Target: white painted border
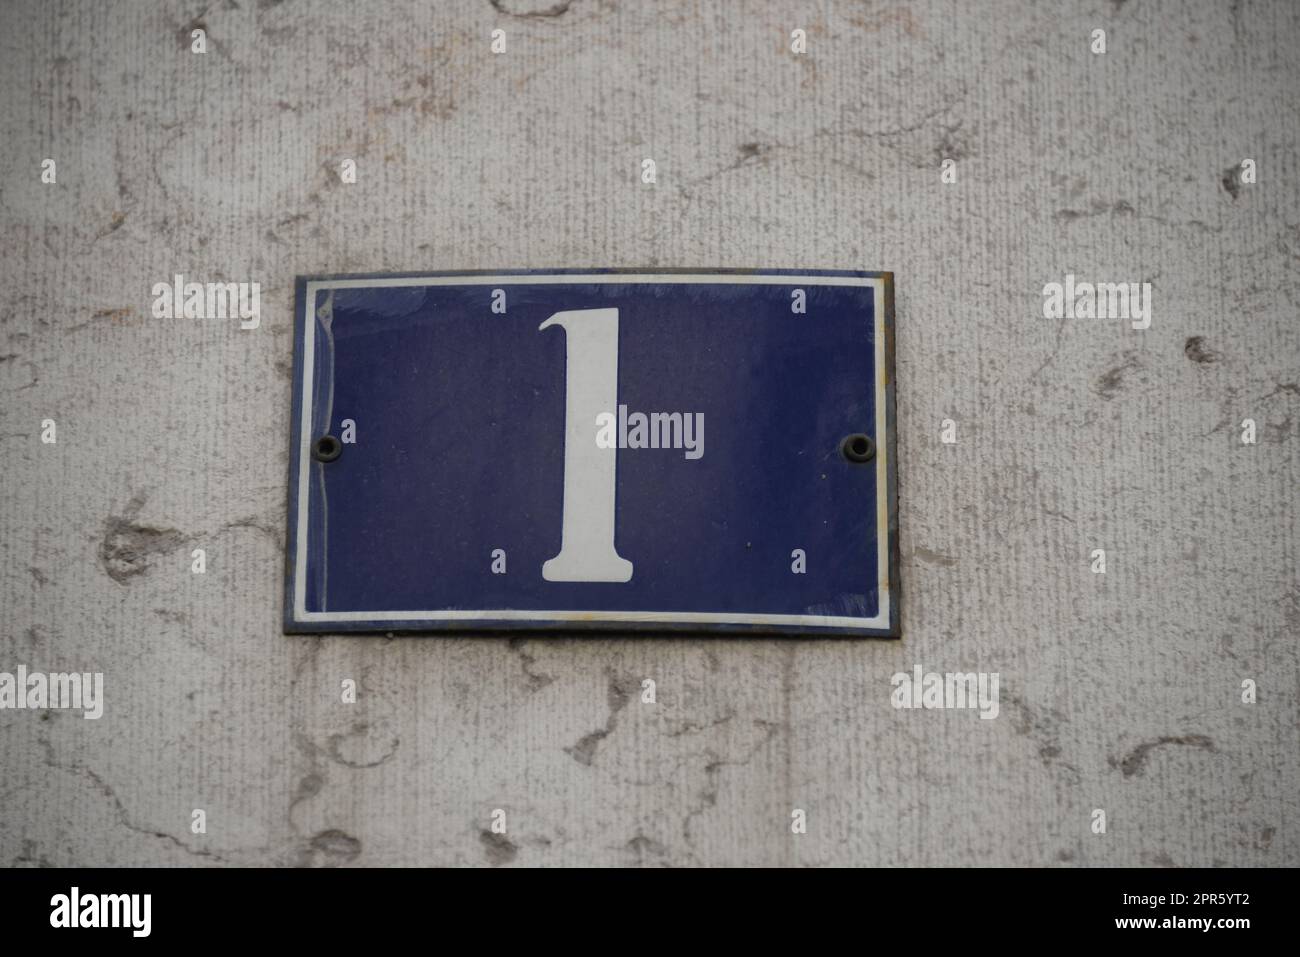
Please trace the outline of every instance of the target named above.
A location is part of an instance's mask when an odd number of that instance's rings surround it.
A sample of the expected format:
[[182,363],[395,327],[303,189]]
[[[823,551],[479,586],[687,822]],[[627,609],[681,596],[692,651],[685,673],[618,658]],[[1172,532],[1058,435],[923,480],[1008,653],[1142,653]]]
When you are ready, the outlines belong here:
[[[882,279],[871,277],[802,275],[705,274],[614,274],[561,274],[539,275],[395,277],[310,281],[306,284],[304,327],[298,489],[298,523],[295,562],[294,618],[300,623],[369,621],[421,623],[443,621],[600,621],[635,623],[681,623],[870,628],[889,629],[890,594],[889,589],[888,494],[885,362],[885,322]],[[875,617],[687,612],[607,611],[478,610],[307,612],[305,605],[313,371],[316,321],[312,313],[318,290],[361,287],[441,286],[460,285],[591,284],[616,285],[675,284],[760,284],[799,287],[813,285],[872,287],[875,324],[875,346],[879,609]]]

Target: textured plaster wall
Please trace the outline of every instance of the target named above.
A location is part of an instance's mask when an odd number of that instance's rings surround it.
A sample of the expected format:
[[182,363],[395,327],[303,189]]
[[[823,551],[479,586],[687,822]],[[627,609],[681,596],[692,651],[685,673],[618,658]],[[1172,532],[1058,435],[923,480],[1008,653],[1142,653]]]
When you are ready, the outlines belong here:
[[[4,2],[0,23],[0,668],[105,673],[105,715],[0,710],[0,864],[77,864],[884,864],[1263,865],[1300,863],[1300,585],[1297,580],[1300,395],[1300,4],[1280,2],[778,3],[504,0],[446,3]],[[321,272],[583,266],[867,268],[896,272],[904,639],[896,640],[283,637],[280,630],[294,275]],[[150,287],[180,272],[198,280],[260,281],[262,325],[152,318]],[[1001,714],[893,709],[890,676],[919,664],[927,671],[998,671]],[[1065,278],[1152,283],[1152,323],[1042,319],[1042,286]],[[339,701],[344,678],[360,682],[357,704]],[[189,52],[193,28],[207,30],[208,53]],[[790,53],[792,29],[807,30],[807,54]],[[339,183],[342,159],[357,161],[357,183]],[[208,572],[190,574],[190,550],[202,547]],[[806,810],[808,833],[791,834],[792,809]],[[645,157],[659,166],[654,187],[638,178]],[[1257,161],[1257,183],[1234,172],[1245,157]],[[1106,549],[1107,573],[1090,572],[1092,549]],[[42,159],[57,161],[57,183],[40,182]],[[657,681],[657,704],[640,703],[645,677]],[[1242,444],[1242,419],[1256,420],[1258,443]],[[41,443],[41,420],[57,421],[57,443]],[[942,159],[956,160],[957,183],[940,182]],[[1245,678],[1258,682],[1258,703],[1240,702]],[[507,834],[489,831],[495,808],[507,811]],[[1108,31],[1104,56],[1088,49],[1096,28]],[[942,419],[956,421],[957,443],[940,442]],[[1107,833],[1089,830],[1093,809],[1106,810]],[[506,31],[507,52],[489,52],[494,28]],[[190,832],[193,809],[206,811],[207,833]]]

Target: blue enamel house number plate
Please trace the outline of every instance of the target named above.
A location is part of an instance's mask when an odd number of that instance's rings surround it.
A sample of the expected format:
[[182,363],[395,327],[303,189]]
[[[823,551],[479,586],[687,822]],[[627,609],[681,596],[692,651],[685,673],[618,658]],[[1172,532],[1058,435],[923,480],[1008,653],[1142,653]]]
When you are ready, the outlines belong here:
[[504,629],[899,634],[893,366],[893,287],[890,273],[803,271],[561,271],[302,277],[298,279],[285,627],[288,632],[500,630]]

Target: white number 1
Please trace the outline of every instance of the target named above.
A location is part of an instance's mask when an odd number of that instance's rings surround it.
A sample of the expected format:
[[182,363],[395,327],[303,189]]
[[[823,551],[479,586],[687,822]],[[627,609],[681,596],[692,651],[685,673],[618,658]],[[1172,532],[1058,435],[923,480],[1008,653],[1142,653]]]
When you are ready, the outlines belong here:
[[538,328],[540,332],[553,324],[566,331],[566,413],[561,552],[543,563],[542,576],[546,581],[583,582],[628,582],[632,576],[634,564],[618,555],[614,545],[617,448],[601,449],[595,441],[597,415],[617,412],[618,311],[617,307],[556,312]]

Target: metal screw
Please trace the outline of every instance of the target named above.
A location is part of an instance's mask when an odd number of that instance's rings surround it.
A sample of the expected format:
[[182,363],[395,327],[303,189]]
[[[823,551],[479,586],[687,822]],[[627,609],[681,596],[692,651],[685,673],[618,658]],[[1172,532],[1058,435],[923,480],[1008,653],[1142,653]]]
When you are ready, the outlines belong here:
[[321,462],[331,462],[340,457],[342,449],[342,444],[336,437],[327,434],[317,439],[312,445],[312,457]]
[[876,449],[874,441],[867,435],[863,433],[854,433],[845,437],[841,442],[840,449],[845,458],[854,463],[863,463],[871,461],[875,457]]

